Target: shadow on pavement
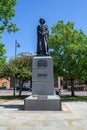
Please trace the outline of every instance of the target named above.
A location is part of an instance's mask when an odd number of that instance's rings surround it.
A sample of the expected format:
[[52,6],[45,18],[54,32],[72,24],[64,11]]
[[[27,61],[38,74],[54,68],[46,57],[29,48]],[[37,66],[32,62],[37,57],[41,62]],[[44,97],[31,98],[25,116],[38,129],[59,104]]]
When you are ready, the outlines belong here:
[[0,105],[0,107],[2,107],[12,109],[24,110],[24,105]]

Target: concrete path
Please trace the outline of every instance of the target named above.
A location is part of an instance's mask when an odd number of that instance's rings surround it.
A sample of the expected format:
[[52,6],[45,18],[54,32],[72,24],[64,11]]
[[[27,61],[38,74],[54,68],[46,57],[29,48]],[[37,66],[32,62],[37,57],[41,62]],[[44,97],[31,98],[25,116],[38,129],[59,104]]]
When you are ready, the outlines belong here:
[[87,102],[63,102],[62,105],[62,111],[28,111],[24,111],[23,109],[24,101],[22,100],[0,100],[0,130],[87,130]]

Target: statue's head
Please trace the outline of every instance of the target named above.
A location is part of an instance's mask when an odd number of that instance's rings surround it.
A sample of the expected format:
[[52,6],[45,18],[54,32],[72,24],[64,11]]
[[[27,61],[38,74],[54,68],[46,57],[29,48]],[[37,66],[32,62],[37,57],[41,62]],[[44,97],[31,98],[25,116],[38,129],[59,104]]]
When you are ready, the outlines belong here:
[[41,25],[45,24],[45,20],[42,18],[41,17],[39,21]]

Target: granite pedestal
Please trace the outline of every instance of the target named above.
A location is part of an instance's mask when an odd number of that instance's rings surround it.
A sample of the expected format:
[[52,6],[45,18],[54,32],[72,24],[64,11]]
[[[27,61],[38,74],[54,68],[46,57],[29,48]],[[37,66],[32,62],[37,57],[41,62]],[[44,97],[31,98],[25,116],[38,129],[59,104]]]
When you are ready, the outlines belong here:
[[60,111],[61,109],[61,100],[59,96],[53,95],[43,96],[45,95],[39,95],[34,97],[32,96],[31,96],[25,99],[24,102],[25,106],[24,104],[24,110],[30,111],[28,110],[32,111],[36,111],[34,110],[39,111],[44,111],[42,110],[47,111]]
[[54,83],[53,68],[53,64],[52,57],[50,56],[37,56],[33,58],[32,69],[32,96],[29,97],[24,100],[24,110],[43,110],[56,111],[61,110],[61,100],[59,96],[54,95]]
[[53,73],[53,64],[52,57],[50,56],[38,56],[33,58],[32,71],[32,94],[41,95],[54,95],[54,81],[53,76],[54,78]]

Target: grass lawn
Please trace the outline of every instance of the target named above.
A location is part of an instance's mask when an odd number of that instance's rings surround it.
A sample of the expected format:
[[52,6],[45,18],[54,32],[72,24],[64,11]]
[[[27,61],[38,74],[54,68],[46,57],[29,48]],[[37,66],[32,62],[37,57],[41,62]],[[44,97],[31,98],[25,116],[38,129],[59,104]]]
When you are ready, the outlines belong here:
[[17,96],[9,95],[4,96],[6,95],[2,96],[0,96],[0,99],[7,100],[18,100],[16,99],[21,100],[23,100],[29,96],[30,95],[21,95],[23,96],[15,95]]
[[87,101],[87,96],[61,96],[62,101]]
[[[75,97],[71,96],[60,96],[62,101],[87,101],[87,96],[73,96]],[[20,95],[22,96],[15,95],[17,96],[9,95],[4,96],[6,95],[2,96],[0,96],[0,99],[7,100],[18,100],[16,99],[21,100],[23,100],[29,96],[30,95]]]

